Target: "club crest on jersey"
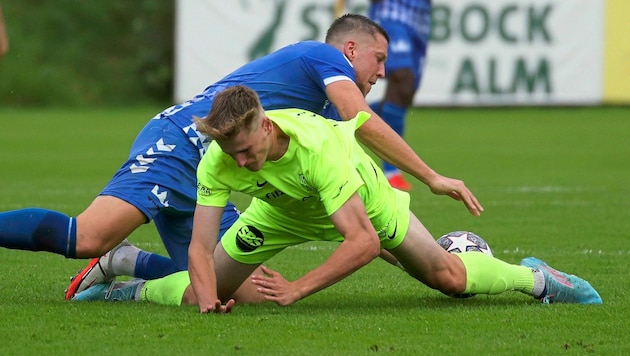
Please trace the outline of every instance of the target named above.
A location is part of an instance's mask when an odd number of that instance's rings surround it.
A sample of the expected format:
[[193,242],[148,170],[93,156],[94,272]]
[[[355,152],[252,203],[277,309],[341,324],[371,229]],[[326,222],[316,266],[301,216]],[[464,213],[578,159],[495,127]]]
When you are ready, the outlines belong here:
[[308,191],[315,191],[315,190],[308,182],[305,177],[302,173],[299,173],[298,176],[300,185]]

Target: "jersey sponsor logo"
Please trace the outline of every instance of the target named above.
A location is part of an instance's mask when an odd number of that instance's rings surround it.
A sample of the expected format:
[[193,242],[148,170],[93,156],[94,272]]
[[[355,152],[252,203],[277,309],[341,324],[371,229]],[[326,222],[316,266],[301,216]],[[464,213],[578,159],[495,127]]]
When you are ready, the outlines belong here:
[[298,179],[301,186],[305,189],[310,192],[315,190],[309,183],[306,178],[302,173],[299,173],[298,175]]
[[264,236],[260,230],[253,226],[249,225],[245,225],[238,230],[236,234],[236,245],[238,249],[244,252],[251,252],[255,250],[264,244]]
[[278,198],[285,195],[285,193],[279,190],[275,190],[275,191],[265,194],[265,198],[269,200],[276,198]]
[[256,182],[256,186],[259,188],[261,188],[265,186],[268,182],[269,181],[265,181],[261,182],[257,180]]
[[197,186],[197,194],[201,196],[210,196],[211,194],[211,189],[205,186],[204,186],[200,183],[198,183]]

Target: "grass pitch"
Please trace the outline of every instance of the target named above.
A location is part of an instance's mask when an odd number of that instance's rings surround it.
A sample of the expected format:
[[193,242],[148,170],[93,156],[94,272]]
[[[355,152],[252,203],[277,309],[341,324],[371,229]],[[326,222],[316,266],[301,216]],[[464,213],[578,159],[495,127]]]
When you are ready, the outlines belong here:
[[[582,276],[598,289],[605,303],[599,306],[543,305],[519,293],[475,297],[465,300],[449,299],[413,280],[379,259],[338,284],[286,308],[270,304],[237,307],[231,315],[199,315],[195,307],[170,308],[143,303],[73,303],[62,300],[69,278],[87,262],[70,260],[56,255],[0,249],[0,276],[1,354],[189,354],[297,354],[301,355],[396,354],[471,354],[540,355],[565,353],[630,354],[627,335],[630,240],[629,165],[630,151],[630,108],[618,107],[594,108],[416,109],[409,115],[407,140],[428,164],[442,174],[463,179],[487,210],[481,217],[470,216],[462,204],[446,197],[434,196],[420,182],[414,185],[411,208],[436,237],[451,230],[472,230],[488,240],[496,257],[514,263],[533,254],[559,269]],[[136,133],[161,107],[125,109],[66,110],[56,109],[0,109],[0,211],[29,207],[44,207],[75,215],[83,211],[123,161]],[[291,248],[268,262],[279,271],[292,280],[321,263],[335,249],[335,244],[315,243]],[[164,252],[152,225],[143,226],[129,240],[148,250]],[[234,196],[243,209],[248,199]]]

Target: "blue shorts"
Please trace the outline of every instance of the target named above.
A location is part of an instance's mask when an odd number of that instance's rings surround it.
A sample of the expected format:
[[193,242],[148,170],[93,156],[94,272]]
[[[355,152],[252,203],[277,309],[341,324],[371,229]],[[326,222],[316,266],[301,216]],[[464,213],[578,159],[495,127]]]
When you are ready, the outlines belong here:
[[[196,169],[200,159],[199,149],[192,143],[182,129],[167,119],[153,119],[140,131],[133,144],[127,161],[123,164],[100,194],[119,198],[133,205],[147,217],[147,222],[153,220],[168,253],[178,269],[185,270],[188,265],[188,248],[192,233],[193,216],[196,204]],[[220,237],[237,220],[240,213],[233,204],[229,203],[225,208],[220,229]]]
[[383,21],[379,23],[387,32],[390,38],[388,50],[388,57],[385,63],[385,68],[386,74],[391,71],[398,69],[406,68],[411,69],[414,74],[414,89],[417,90],[421,81],[427,50],[427,44],[429,40],[429,33],[419,33],[409,26],[393,21]]

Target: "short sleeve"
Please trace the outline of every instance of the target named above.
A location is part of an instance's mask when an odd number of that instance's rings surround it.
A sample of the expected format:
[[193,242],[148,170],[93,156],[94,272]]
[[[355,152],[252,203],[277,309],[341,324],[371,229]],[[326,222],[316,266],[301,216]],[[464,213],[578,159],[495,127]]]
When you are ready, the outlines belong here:
[[212,142],[207,152],[202,158],[197,169],[197,204],[207,206],[223,207],[227,205],[231,191],[228,187],[221,183],[217,178],[221,164],[223,154],[216,142]]

